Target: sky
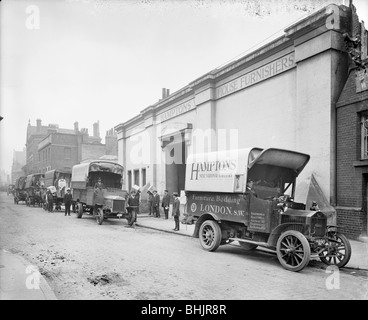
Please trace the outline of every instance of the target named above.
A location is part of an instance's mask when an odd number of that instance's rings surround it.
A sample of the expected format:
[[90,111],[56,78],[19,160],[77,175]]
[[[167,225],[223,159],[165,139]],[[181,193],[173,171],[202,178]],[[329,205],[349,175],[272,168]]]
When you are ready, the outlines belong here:
[[[161,98],[162,88],[168,88],[173,93],[208,72],[243,56],[275,38],[282,35],[285,28],[330,3],[341,4],[345,1],[323,0],[154,0],[45,0],[41,1],[3,0],[0,4],[0,37],[0,115],[5,118],[0,122],[0,168],[10,173],[14,150],[20,151],[25,147],[28,122],[36,126],[36,119],[41,119],[43,125],[58,124],[60,128],[72,129],[77,120],[80,128],[88,128],[90,135],[93,135],[93,123],[99,121],[101,138],[103,143],[106,131],[138,115],[140,111],[155,103]],[[354,0],[359,17],[368,24],[368,0]]]

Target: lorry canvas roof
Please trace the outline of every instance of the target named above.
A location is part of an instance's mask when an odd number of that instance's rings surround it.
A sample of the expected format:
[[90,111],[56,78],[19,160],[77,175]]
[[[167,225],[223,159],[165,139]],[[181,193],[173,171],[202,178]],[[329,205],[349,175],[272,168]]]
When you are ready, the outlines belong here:
[[73,166],[72,171],[72,181],[85,181],[88,176],[89,172],[99,172],[97,171],[105,172],[109,172],[122,175],[123,173],[123,166],[117,163],[112,161],[100,160],[96,160],[94,161],[84,162],[80,164]]

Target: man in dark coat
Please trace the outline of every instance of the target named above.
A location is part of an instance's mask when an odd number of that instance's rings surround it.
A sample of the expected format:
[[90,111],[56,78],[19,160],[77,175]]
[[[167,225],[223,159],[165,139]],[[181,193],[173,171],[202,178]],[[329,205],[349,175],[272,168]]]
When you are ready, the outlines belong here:
[[176,231],[179,231],[180,226],[179,222],[180,212],[180,201],[178,197],[178,193],[174,192],[173,195],[174,199],[173,208],[173,213],[172,213],[174,217],[175,223],[175,228],[172,230]]
[[153,214],[153,208],[152,204],[153,198],[153,194],[149,191],[147,191],[148,195],[148,203],[149,215]]
[[128,207],[133,207],[135,208],[130,208],[127,210],[134,210],[135,212],[135,218],[134,222],[138,221],[137,220],[137,215],[139,212],[140,199],[140,195],[138,191],[134,189],[132,189],[130,194],[128,197],[128,202],[127,200]]
[[170,195],[168,194],[168,190],[165,190],[164,193],[164,195],[162,199],[162,206],[164,211],[165,217],[165,219],[168,219],[168,215],[170,202]]
[[64,196],[65,213],[65,216],[70,216],[70,208],[72,200],[72,196],[71,191],[68,187],[67,192]]
[[160,216],[159,205],[160,201],[160,197],[157,192],[157,190],[154,190],[153,193],[153,201],[152,199],[153,212],[154,216],[159,218]]

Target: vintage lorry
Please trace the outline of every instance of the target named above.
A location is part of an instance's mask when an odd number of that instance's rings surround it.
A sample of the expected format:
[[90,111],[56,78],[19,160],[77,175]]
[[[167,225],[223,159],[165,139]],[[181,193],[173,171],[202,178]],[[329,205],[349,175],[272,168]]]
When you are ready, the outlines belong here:
[[28,175],[25,181],[25,190],[27,194],[26,205],[29,206],[34,205],[42,206],[44,201],[44,195],[46,191],[45,187],[44,186],[44,174],[42,173],[36,173]]
[[77,214],[77,218],[81,218],[84,213],[92,215],[96,218],[97,224],[101,225],[105,219],[112,218],[126,218],[131,226],[136,220],[136,210],[127,210],[126,199],[127,194],[122,188],[124,169],[121,165],[113,161],[107,160],[94,160],[80,163],[80,164],[73,166],[71,180],[72,195],[75,209]]
[[18,178],[17,178],[15,182],[14,191],[14,202],[15,204],[19,204],[20,201],[22,201],[26,203],[27,197],[27,193],[25,189],[25,185],[27,177],[26,176],[22,176]]
[[53,205],[56,210],[61,210],[61,206],[64,200],[63,199],[66,192],[67,188],[70,188],[71,175],[71,170],[53,169],[45,172],[45,183],[44,185],[46,189],[50,190],[53,196]]
[[192,215],[196,221],[194,232],[194,237],[199,238],[200,244],[205,250],[214,251],[221,245],[236,241],[246,250],[253,250],[258,246],[267,248],[276,252],[279,262],[285,269],[293,271],[300,271],[308,264],[312,254],[326,264],[342,267],[348,263],[351,255],[351,245],[345,236],[337,231],[337,226],[327,225],[327,216],[321,211],[307,210],[306,204],[294,201],[296,185],[296,179],[311,158],[308,154],[287,150],[274,148],[263,149],[259,148],[242,149],[190,155],[187,160],[185,189],[187,198],[186,210],[188,215]]

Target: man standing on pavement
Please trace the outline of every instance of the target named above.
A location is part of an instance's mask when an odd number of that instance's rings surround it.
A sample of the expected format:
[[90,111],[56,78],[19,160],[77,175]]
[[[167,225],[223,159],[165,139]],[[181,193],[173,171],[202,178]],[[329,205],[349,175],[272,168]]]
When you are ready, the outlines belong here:
[[153,214],[153,208],[152,204],[153,198],[153,193],[152,195],[151,191],[148,190],[147,192],[148,194],[148,203],[149,215]]
[[168,193],[168,190],[166,190],[165,189],[164,194],[162,201],[162,206],[164,210],[165,218],[166,219],[168,219],[168,215],[170,202],[170,197]]
[[70,187],[69,189],[68,187],[67,192],[64,196],[65,213],[65,216],[69,215],[70,217],[70,208],[72,200],[72,196],[70,191]]
[[153,212],[154,216],[159,218],[160,216],[159,205],[160,201],[160,197],[157,193],[157,190],[154,190],[153,193],[153,201],[152,199]]
[[173,195],[174,199],[173,208],[173,213],[172,213],[174,217],[175,223],[175,228],[172,230],[176,231],[179,231],[179,226],[180,208],[180,201],[178,197],[178,193],[174,192]]

